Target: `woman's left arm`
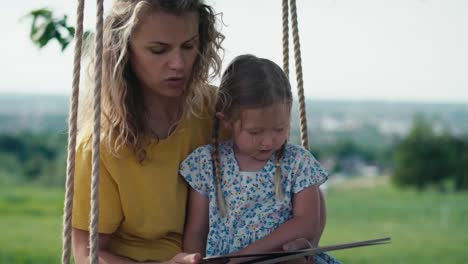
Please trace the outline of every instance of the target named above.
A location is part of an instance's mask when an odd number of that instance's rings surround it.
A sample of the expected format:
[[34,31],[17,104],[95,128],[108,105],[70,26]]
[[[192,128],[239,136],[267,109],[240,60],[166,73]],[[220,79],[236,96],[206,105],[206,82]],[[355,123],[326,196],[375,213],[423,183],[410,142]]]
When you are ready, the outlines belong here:
[[319,187],[316,185],[312,185],[297,193],[293,197],[293,218],[279,226],[274,232],[239,251],[235,254],[243,254],[257,252],[264,252],[282,250],[284,244],[302,238],[312,241],[314,237],[320,234],[320,206]]

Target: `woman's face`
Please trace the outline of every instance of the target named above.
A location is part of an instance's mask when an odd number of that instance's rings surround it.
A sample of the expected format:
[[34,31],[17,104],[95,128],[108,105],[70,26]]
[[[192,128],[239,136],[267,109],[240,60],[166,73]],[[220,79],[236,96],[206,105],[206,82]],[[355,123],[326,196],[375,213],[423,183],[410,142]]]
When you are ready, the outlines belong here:
[[194,12],[190,12],[184,13],[178,16],[160,11],[145,12],[142,14],[138,25],[130,40],[130,62],[132,69],[139,81],[145,93],[152,93],[164,97],[174,98],[181,96],[187,87],[194,63],[197,57],[199,41],[198,37],[198,14]]

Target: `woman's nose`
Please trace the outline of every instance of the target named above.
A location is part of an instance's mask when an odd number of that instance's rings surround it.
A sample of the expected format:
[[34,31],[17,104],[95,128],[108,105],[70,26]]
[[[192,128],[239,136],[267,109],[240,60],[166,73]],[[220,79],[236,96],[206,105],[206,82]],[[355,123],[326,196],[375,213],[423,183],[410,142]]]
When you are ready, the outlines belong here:
[[172,55],[170,59],[169,64],[170,69],[175,70],[183,70],[185,66],[185,60],[183,55],[181,51],[175,51],[173,55]]

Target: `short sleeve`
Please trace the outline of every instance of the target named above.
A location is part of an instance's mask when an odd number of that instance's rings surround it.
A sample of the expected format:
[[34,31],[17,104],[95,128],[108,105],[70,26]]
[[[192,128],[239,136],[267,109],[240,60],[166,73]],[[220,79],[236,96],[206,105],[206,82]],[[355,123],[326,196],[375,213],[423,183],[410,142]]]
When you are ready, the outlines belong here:
[[193,189],[202,194],[208,197],[211,189],[213,178],[213,169],[211,151],[211,147],[208,145],[197,148],[180,164],[179,172],[181,175]]
[[292,186],[293,193],[297,193],[313,185],[320,185],[325,182],[328,178],[328,173],[319,163],[313,156],[310,152],[301,148],[297,150],[296,157],[297,164],[295,176],[293,179],[293,188]]
[[[76,153],[74,187],[74,196],[72,218],[72,226],[82,230],[88,230],[90,219],[90,206],[91,166],[92,154],[89,140],[79,142]],[[108,171],[101,156],[100,167],[99,198],[99,232],[109,234],[114,233],[119,226],[123,218],[121,203],[117,185]],[[103,155],[102,149],[100,154]]]

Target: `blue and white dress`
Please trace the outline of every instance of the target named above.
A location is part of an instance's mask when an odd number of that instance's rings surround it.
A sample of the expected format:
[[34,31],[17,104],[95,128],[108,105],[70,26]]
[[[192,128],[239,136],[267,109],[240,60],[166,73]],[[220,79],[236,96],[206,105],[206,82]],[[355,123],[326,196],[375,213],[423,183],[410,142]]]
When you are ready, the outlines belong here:
[[[293,217],[292,199],[293,195],[315,184],[319,185],[326,181],[328,177],[327,173],[307,150],[299,146],[291,144],[286,145],[281,165],[282,177],[282,188],[284,195],[284,199],[280,200],[275,193],[274,177],[276,169],[274,156],[267,162],[260,172],[241,172],[234,154],[232,141],[227,141],[219,145],[219,156],[223,178],[221,185],[221,189],[226,202],[227,216],[221,217],[216,198],[215,176],[213,174],[212,145],[206,145],[198,148],[185,159],[180,166],[180,173],[193,189],[209,198],[209,230],[206,247],[206,256],[225,255],[239,250],[268,235],[285,222]],[[317,263],[337,263],[333,258],[325,254],[320,254],[315,257]]]

